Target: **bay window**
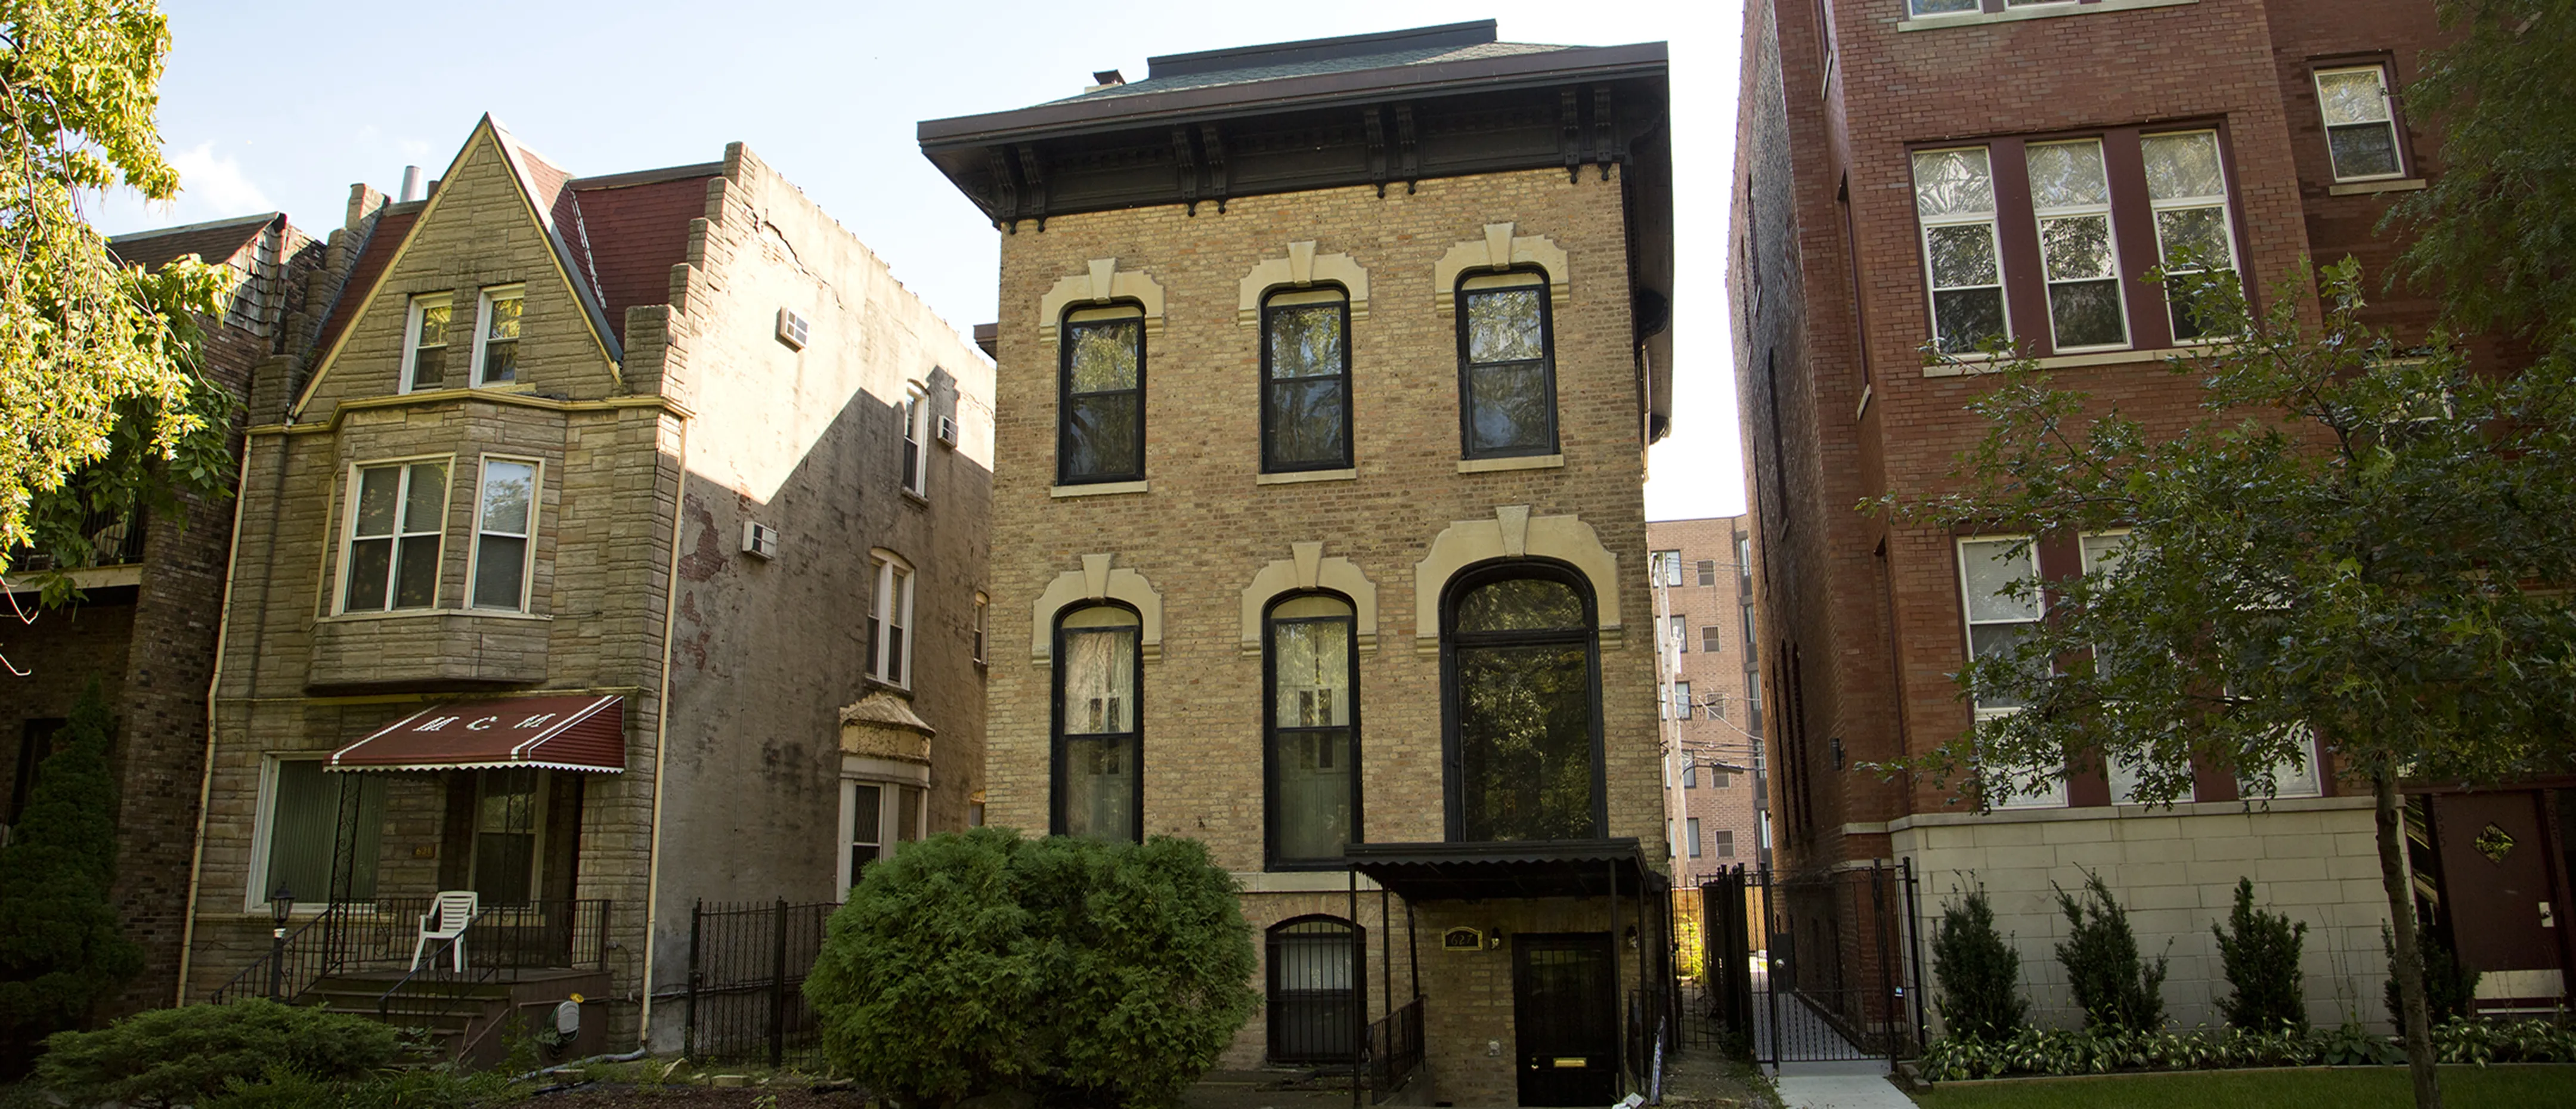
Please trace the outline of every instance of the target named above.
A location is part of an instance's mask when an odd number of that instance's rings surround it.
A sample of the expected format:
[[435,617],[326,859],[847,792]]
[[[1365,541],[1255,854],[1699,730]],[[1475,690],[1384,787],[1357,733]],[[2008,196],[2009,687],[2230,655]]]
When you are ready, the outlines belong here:
[[473,556],[471,603],[473,607],[524,611],[527,606],[527,585],[535,521],[539,466],[535,461],[495,458],[484,460]]
[[433,607],[435,600],[446,508],[446,463],[442,460],[358,466],[352,476],[342,566],[342,612],[354,612]]

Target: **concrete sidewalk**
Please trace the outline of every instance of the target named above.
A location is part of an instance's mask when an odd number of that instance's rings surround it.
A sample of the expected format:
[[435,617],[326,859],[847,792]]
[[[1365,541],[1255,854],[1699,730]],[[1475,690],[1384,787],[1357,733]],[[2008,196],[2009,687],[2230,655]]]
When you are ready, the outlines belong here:
[[1914,1109],[1914,1103],[1887,1079],[1888,1069],[1884,1060],[1863,1060],[1850,1062],[1820,1063],[1788,1063],[1777,1069],[1776,1084],[1784,1109]]

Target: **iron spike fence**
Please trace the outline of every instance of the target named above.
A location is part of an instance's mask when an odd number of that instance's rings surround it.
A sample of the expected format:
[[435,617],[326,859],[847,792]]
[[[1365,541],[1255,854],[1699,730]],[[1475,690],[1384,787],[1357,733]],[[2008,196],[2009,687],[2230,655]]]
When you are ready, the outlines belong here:
[[[329,977],[354,973],[407,971],[413,966],[421,919],[431,911],[433,897],[388,897],[362,903],[333,903],[291,930],[283,941],[205,999],[218,1004],[256,996],[292,1001]],[[485,971],[504,981],[525,970],[595,970],[605,968],[610,901],[603,899],[544,899],[482,907],[463,937],[468,969]],[[444,944],[422,953],[421,959],[452,959]]]
[[1701,886],[1696,907],[1701,923],[1701,973],[1680,985],[1683,998],[1677,1041],[1686,1048],[1708,1046],[1746,1054],[1759,1063],[1911,1058],[1923,1047],[1924,1012],[1920,937],[1915,934],[1919,889],[1910,865],[1874,864],[1867,868],[1817,874],[1785,875],[1738,866]]
[[690,1058],[719,1062],[812,1065],[820,1060],[820,1026],[801,989],[820,952],[829,916],[841,906],[836,902],[792,904],[780,898],[768,903],[697,903],[693,906],[684,1047]]

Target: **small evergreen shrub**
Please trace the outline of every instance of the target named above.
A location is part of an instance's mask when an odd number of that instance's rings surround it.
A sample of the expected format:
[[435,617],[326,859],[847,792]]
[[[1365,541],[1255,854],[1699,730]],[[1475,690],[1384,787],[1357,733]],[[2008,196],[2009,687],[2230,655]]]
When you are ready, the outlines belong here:
[[[2449,1020],[2470,1018],[2476,986],[2483,972],[2460,965],[2448,947],[2437,938],[2431,929],[2419,923],[2417,930],[2418,946],[2423,968],[2428,1024],[2439,1025]],[[2393,933],[2387,925],[2382,925],[2383,948],[2387,958],[2388,977],[2384,985],[2384,1000],[2391,1023],[2402,1027],[2403,1019],[2398,984]]]
[[1996,927],[1990,902],[1981,885],[1944,907],[1932,945],[1935,960],[1936,1004],[1950,1038],[1972,1042],[2001,1042],[2022,1028],[2029,1005],[2018,993],[2019,955]]
[[2150,966],[2142,963],[2125,908],[2117,903],[2098,873],[2087,873],[2081,897],[2054,886],[2069,927],[2068,938],[2054,949],[2068,976],[2069,986],[2086,1019],[2087,1029],[2155,1032],[2163,1026],[2165,1014],[2160,990],[2167,973],[2167,960],[2161,955]]
[[140,1106],[195,1105],[226,1091],[228,1082],[255,1083],[281,1068],[318,1081],[362,1078],[395,1061],[403,1043],[395,1028],[366,1018],[254,999],[223,1005],[199,1005],[147,1011],[94,1032],[59,1032],[49,1038],[35,1071],[35,1083],[79,1106],[111,1101]]
[[1197,841],[1160,836],[1138,845],[1061,837],[1028,840],[1009,830],[985,828],[930,837],[873,866],[830,922],[826,942],[804,989],[823,1024],[825,1051],[834,1064],[903,1109],[953,1105],[968,1097],[1017,1091],[1057,1105],[1168,1105],[1209,1066],[1250,1016],[1260,996],[1250,985],[1258,960],[1231,881]]
[[34,1045],[55,1030],[82,1027],[95,1003],[109,996],[143,967],[140,949],[122,935],[110,897],[117,848],[114,783],[108,757],[113,719],[97,679],[92,677],[54,741],[54,752],[40,763],[26,809],[7,847],[0,847],[0,1075],[19,1073]]
[[2294,923],[2284,914],[2254,909],[2251,878],[2240,878],[2226,928],[2212,924],[2225,976],[2235,992],[2218,1003],[2228,1025],[2249,1031],[2304,1031],[2309,1027],[2302,990],[2303,974],[2300,964],[2306,923]]

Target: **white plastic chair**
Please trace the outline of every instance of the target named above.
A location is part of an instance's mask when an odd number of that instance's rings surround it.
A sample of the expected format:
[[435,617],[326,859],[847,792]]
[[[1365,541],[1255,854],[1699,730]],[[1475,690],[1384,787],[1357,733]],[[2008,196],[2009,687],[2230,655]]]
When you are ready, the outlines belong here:
[[464,933],[479,913],[479,894],[474,891],[443,891],[436,894],[432,910],[421,918],[411,967],[415,970],[419,968],[423,954],[430,951],[433,941],[445,941],[451,946],[453,969],[461,974],[465,965]]

